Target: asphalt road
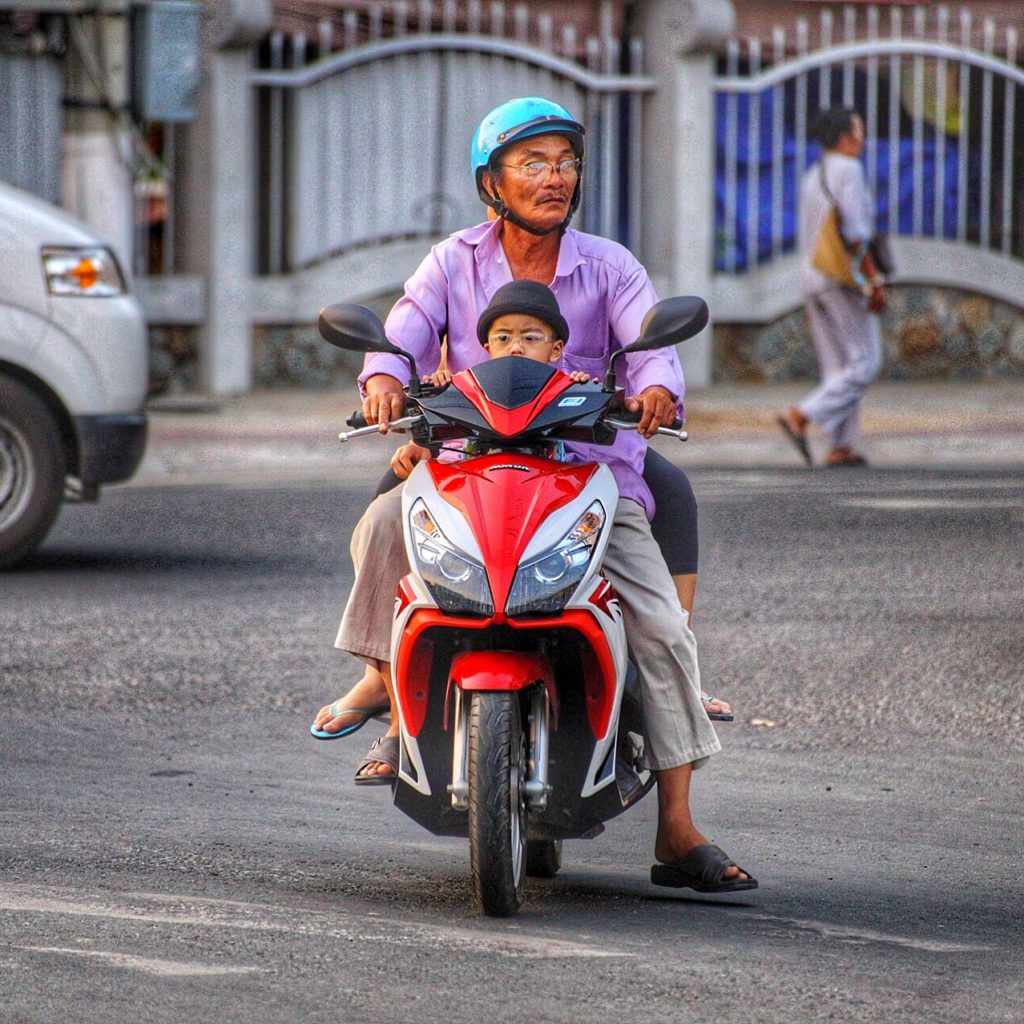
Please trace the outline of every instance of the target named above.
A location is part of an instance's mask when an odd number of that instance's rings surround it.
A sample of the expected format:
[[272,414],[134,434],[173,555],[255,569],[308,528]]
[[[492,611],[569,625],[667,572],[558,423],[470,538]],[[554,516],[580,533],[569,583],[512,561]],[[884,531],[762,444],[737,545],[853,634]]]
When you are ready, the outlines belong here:
[[365,500],[367,484],[112,489],[98,507],[69,508],[36,561],[0,582],[0,1022],[434,1022],[446,1021],[1007,1022],[1024,1020],[1021,978],[1024,616],[1024,474],[699,472],[703,571],[696,624],[707,685],[737,706],[738,723],[720,728],[726,751],[696,777],[697,821],[762,882],[757,893],[714,901],[649,886],[655,804],[648,798],[594,841],[567,844],[564,870],[555,880],[530,882],[525,910],[512,922],[479,919],[471,899],[465,842],[432,838],[388,806],[387,789],[356,790],[348,780],[374,729],[342,742],[317,745],[305,732],[311,713],[352,679],[352,665],[330,646],[348,582],[347,535]]

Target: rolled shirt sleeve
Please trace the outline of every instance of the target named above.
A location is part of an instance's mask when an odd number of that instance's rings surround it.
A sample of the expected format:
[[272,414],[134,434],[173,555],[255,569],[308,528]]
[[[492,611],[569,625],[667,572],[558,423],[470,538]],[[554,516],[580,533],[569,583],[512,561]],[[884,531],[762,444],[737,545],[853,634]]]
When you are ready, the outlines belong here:
[[[446,332],[448,311],[448,281],[439,263],[435,246],[406,283],[403,295],[392,309],[385,322],[385,333],[392,342],[413,356],[420,375],[432,373],[440,363],[440,341]],[[371,376],[386,374],[395,378],[404,386],[409,382],[409,366],[406,360],[398,356],[385,353],[368,353],[364,360],[363,370],[358,379],[360,390],[365,395],[365,383]]]
[[[609,306],[609,322],[618,347],[623,347],[638,338],[644,317],[658,300],[657,294],[644,268],[637,263],[634,273],[624,280],[612,297]],[[626,377],[627,390],[632,394],[640,394],[649,387],[658,386],[665,387],[676,401],[679,418],[684,416],[683,402],[685,386],[682,370],[674,347],[654,351],[631,353],[625,356],[627,368]]]

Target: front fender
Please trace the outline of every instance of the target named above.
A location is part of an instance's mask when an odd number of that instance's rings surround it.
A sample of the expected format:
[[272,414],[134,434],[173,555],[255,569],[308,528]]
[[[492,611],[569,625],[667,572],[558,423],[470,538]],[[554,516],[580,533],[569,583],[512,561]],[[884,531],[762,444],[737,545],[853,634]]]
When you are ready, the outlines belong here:
[[453,659],[451,667],[451,680],[464,691],[517,691],[542,681],[551,693],[554,689],[554,674],[549,661],[543,654],[507,651],[469,651],[460,653]]

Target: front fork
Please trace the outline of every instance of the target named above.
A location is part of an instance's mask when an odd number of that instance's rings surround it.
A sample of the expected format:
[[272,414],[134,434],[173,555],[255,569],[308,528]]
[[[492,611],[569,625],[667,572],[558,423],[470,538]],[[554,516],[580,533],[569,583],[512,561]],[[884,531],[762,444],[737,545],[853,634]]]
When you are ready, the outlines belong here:
[[[550,722],[550,705],[546,688],[542,684],[533,688],[530,695],[529,730],[529,745],[527,761],[527,776],[522,786],[528,808],[545,809],[551,788],[548,782]],[[452,783],[447,787],[451,797],[453,810],[468,811],[469,801],[468,766],[469,750],[468,742],[469,726],[470,694],[455,685],[452,773]]]

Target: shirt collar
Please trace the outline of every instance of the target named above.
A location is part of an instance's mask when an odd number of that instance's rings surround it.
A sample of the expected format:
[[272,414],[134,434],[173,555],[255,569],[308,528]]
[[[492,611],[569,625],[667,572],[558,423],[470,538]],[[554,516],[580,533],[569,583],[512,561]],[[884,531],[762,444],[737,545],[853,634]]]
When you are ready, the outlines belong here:
[[585,265],[585,260],[580,253],[576,237],[576,232],[571,229],[567,229],[560,240],[559,255],[554,278],[569,277],[577,266]]
[[[500,250],[500,220],[488,221],[456,233],[459,239],[474,247],[475,251],[475,259],[478,265],[488,261]],[[569,277],[578,266],[584,265],[586,261],[580,252],[575,231],[568,228],[560,240],[559,255],[555,272],[555,278]]]
[[487,221],[472,227],[456,232],[454,236],[475,249],[477,261],[493,253],[499,244],[498,233],[499,221]]

